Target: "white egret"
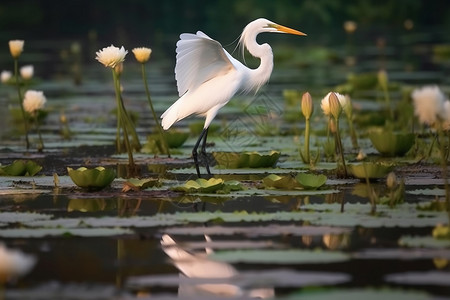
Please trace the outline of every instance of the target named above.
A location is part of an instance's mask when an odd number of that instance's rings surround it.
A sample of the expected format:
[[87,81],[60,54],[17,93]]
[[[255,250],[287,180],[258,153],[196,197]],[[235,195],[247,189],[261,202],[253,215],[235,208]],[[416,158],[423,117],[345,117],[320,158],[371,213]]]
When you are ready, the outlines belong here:
[[[271,47],[267,43],[261,44],[256,43],[256,36],[260,33],[266,32],[273,33],[286,33],[298,35],[307,35],[299,31],[279,25],[264,18],[260,18],[248,24],[242,32],[239,43],[247,49],[251,55],[260,59],[260,66],[254,70],[249,68],[234,58],[220,44],[199,30],[196,34],[184,33],[180,35],[180,39],[177,43],[175,74],[178,91],[180,98],[162,114],[162,126],[166,131],[175,123],[193,114],[204,116],[205,120],[203,129],[193,149],[192,153],[198,177],[201,177],[199,167],[197,150],[202,140],[201,155],[206,156],[206,143],[209,125],[222,107],[238,92],[244,92],[256,91],[269,80],[273,67],[273,55]],[[211,174],[207,160],[206,162],[206,171]]]

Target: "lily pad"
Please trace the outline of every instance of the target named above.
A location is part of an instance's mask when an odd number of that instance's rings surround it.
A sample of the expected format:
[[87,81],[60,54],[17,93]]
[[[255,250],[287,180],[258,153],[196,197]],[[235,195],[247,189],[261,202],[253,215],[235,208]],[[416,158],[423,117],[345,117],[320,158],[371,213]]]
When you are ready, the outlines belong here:
[[316,175],[317,174],[304,173],[300,173],[296,176],[295,180],[296,179],[300,185],[306,189],[317,189],[324,185],[327,181],[327,177],[326,176],[322,174]]
[[402,156],[407,153],[415,142],[415,135],[412,133],[404,133],[394,132],[383,130],[374,130],[369,133],[369,137],[373,145],[382,155],[387,156]]
[[441,225],[437,225],[433,230],[432,234],[434,238],[441,240],[446,240],[450,242],[450,225],[445,226]]
[[311,250],[269,250],[262,249],[258,250],[249,250],[227,251],[218,251],[211,255],[211,259],[232,263],[248,263],[283,264],[311,264],[324,263],[341,262],[350,259],[349,255],[342,252],[333,251]]
[[267,188],[285,189],[290,190],[299,187],[298,183],[295,179],[295,178],[290,175],[289,174],[285,176],[280,176],[275,174],[271,174],[262,179],[262,181],[266,189]]
[[361,179],[369,178],[370,179],[376,179],[385,177],[394,167],[393,165],[371,162],[364,162],[357,164],[348,164],[348,168],[351,174],[355,177]]
[[189,136],[189,133],[176,130],[171,130],[164,133],[164,137],[165,137],[169,147],[172,148],[178,148],[182,146],[185,142]]
[[219,166],[225,168],[261,168],[274,167],[280,156],[280,152],[276,151],[271,151],[267,154],[262,154],[258,152],[245,152],[241,153],[233,152],[214,152],[212,153]]
[[8,165],[4,166],[0,166],[0,176],[33,176],[37,174],[42,168],[43,167],[34,162],[30,160],[15,160],[14,162]]
[[143,190],[151,187],[160,186],[161,184],[158,178],[143,178],[145,179],[129,178],[124,184],[122,191],[125,192],[132,190],[138,191],[139,190]]
[[128,234],[133,234],[133,231],[129,229],[117,228],[51,228],[35,229],[13,228],[8,229],[0,229],[0,237],[9,238],[40,238],[48,236],[72,236],[91,237],[110,236],[114,236]]
[[194,192],[203,193],[213,193],[220,189],[222,189],[224,185],[224,181],[222,179],[218,178],[211,178],[207,180],[203,178],[199,178],[195,180],[190,180],[188,181],[183,185],[175,187],[174,190],[177,191],[192,193]]
[[89,169],[85,167],[81,167],[75,170],[69,167],[67,169],[70,177],[75,184],[80,187],[90,190],[98,190],[102,189],[111,184],[111,182],[115,179],[116,175],[114,169],[108,168],[100,167]]
[[286,299],[320,300],[338,299],[355,300],[365,299],[366,300],[392,299],[405,300],[427,300],[432,298],[424,292],[418,291],[412,291],[397,289],[375,289],[371,288],[365,289],[359,289],[355,288],[353,289],[341,289],[321,291],[319,290],[307,291],[302,291],[298,293],[295,293],[285,298]]

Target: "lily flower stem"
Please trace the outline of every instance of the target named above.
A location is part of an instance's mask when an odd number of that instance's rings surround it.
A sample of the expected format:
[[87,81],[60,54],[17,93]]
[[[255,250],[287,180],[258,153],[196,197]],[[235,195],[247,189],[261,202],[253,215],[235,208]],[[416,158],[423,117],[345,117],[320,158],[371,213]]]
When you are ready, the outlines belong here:
[[164,150],[170,159],[170,152],[168,144],[162,129],[155,112],[152,102],[149,89],[148,86],[146,72],[145,65],[143,62],[141,65],[142,75],[144,83],[146,94],[153,117],[156,124],[161,141]]
[[339,120],[340,119],[336,118],[336,138],[340,154],[344,170],[344,176],[347,177],[347,172],[345,160],[344,155],[343,148],[340,135],[339,124]]
[[352,120],[352,116],[350,115],[351,116],[347,116],[347,119],[349,126],[350,133],[352,142],[353,148],[357,149],[358,147],[358,142],[357,137],[353,124]]
[[14,72],[16,87],[17,85],[18,97],[19,105],[21,110],[24,123],[25,135],[26,145],[26,149],[28,150],[30,146],[28,135],[28,125],[25,111],[22,102],[22,97],[19,80],[18,64],[18,60],[16,57],[14,60]]
[[[129,140],[128,132],[126,124],[127,120],[126,121],[126,116],[120,91],[120,85],[118,76],[115,70],[113,68],[112,73],[113,71],[113,77],[115,89],[116,98],[118,114],[118,129],[122,128],[124,137],[125,145],[128,154],[129,164],[130,170],[133,170],[135,167],[132,150]],[[120,136],[118,136],[119,138],[119,144],[120,142]]]
[[448,179],[447,172],[447,158],[445,152],[444,139],[444,135],[442,126],[442,122],[438,122],[439,124],[438,133],[439,137],[439,141],[438,141],[441,157],[442,175],[444,182],[445,192],[445,196],[447,212],[448,212],[450,217],[450,195]]
[[42,152],[44,148],[44,145],[42,137],[40,128],[39,123],[37,116],[37,113],[34,118],[36,123],[36,128],[38,135],[39,139],[38,152]]
[[387,88],[383,88],[384,98],[385,96],[386,103],[389,113],[390,119],[393,120],[394,120],[394,113],[391,106],[391,103],[388,89]]
[[309,147],[310,141],[310,121],[308,117],[305,122],[305,143],[304,147],[305,155],[305,163],[310,163],[310,151]]

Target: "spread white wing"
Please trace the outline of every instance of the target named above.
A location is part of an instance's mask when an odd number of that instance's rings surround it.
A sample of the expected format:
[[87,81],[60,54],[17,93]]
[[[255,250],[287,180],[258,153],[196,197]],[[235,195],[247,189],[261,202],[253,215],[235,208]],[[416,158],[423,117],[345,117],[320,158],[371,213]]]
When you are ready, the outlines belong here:
[[191,89],[195,89],[205,82],[213,78],[229,72],[234,67],[229,58],[229,54],[225,52],[220,43],[212,39],[199,30],[196,34],[184,33],[180,35],[180,40],[177,42],[175,76],[177,83],[178,92],[180,97]]

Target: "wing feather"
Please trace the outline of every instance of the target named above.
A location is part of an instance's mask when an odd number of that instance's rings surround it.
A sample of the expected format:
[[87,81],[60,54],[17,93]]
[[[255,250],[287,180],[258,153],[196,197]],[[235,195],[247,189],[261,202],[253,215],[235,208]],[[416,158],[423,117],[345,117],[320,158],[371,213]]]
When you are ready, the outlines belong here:
[[189,90],[198,88],[203,83],[217,76],[228,72],[234,67],[230,60],[228,55],[219,42],[212,39],[199,30],[196,34],[184,33],[180,35],[180,40],[177,42],[175,76],[177,83],[178,92],[180,97]]

